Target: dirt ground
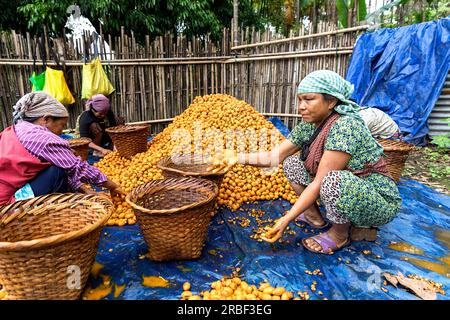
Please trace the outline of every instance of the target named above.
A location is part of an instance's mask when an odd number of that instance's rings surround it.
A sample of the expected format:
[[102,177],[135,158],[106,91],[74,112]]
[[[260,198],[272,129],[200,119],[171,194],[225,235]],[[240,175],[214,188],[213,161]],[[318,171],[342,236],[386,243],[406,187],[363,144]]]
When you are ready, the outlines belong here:
[[424,148],[418,148],[410,153],[409,157],[405,165],[402,177],[412,179],[422,183],[440,192],[450,196],[450,176],[449,172],[450,168],[450,152],[445,153],[436,151],[438,150],[433,147],[428,147]]

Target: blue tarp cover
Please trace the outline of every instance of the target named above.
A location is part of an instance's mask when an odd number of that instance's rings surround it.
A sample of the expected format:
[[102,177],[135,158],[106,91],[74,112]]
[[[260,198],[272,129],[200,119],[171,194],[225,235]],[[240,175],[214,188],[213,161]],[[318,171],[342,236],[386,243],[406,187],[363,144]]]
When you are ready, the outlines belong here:
[[[192,291],[197,292],[210,289],[211,282],[230,275],[234,267],[240,267],[243,278],[250,283],[258,283],[268,279],[273,286],[283,286],[292,291],[308,291],[312,299],[411,299],[418,299],[414,294],[386,285],[387,292],[382,291],[383,281],[382,272],[410,274],[419,275],[443,284],[447,290],[450,284],[448,260],[449,256],[450,198],[438,193],[419,183],[409,180],[402,180],[399,186],[404,202],[400,213],[392,222],[381,228],[377,242],[354,242],[348,247],[330,256],[314,254],[304,249],[300,244],[300,240],[311,235],[311,229],[291,224],[291,228],[296,231],[296,235],[286,235],[284,239],[290,243],[272,245],[250,239],[252,228],[256,226],[255,219],[247,214],[253,208],[265,211],[268,217],[278,218],[285,210],[290,209],[290,204],[284,200],[268,201],[244,205],[236,213],[224,208],[219,209],[211,224],[202,257],[194,261],[179,261],[158,263],[138,258],[146,254],[147,248],[138,225],[122,227],[106,227],[100,243],[99,250],[96,260],[105,266],[100,273],[111,277],[113,284],[126,285],[125,289],[117,299],[179,299],[182,291],[182,285],[186,280],[192,284]],[[142,286],[143,276],[161,276],[171,283],[168,288],[153,288]],[[392,249],[388,247],[391,242],[407,243],[416,248],[423,250],[423,254],[413,254]],[[249,218],[253,223],[246,228],[228,221],[236,216]],[[406,261],[405,258],[413,258],[432,263],[430,267],[438,272],[423,268],[420,261]],[[307,275],[304,270],[321,269],[323,276]],[[102,280],[92,278],[88,281],[92,287],[97,287]],[[317,282],[317,292],[311,292],[310,286],[313,281]],[[447,295],[439,295],[437,299],[450,299]],[[105,299],[113,299],[113,292]],[[370,250],[369,254],[364,254],[363,250]],[[322,291],[324,295],[319,295],[318,291]]]
[[346,78],[355,85],[355,91],[353,97],[360,105],[376,107],[384,111],[392,117],[407,136],[406,140],[415,143],[422,143],[428,131],[427,120],[439,96],[445,81],[450,65],[450,17],[439,20],[392,29],[382,29],[375,32],[363,34],[356,43]]
[[[117,299],[179,299],[182,291],[182,284],[187,281],[191,283],[193,292],[209,290],[212,282],[230,275],[235,268],[239,267],[244,279],[253,285],[268,279],[273,286],[283,286],[295,293],[299,291],[308,291],[312,299],[418,299],[414,294],[387,285],[388,292],[382,291],[383,281],[382,272],[410,274],[419,275],[443,284],[446,290],[450,285],[449,251],[450,235],[450,198],[412,180],[401,180],[399,187],[403,200],[402,210],[394,220],[381,228],[376,242],[356,242],[330,256],[311,253],[303,248],[300,241],[316,232],[304,226],[290,223],[295,235],[285,234],[286,243],[269,244],[251,239],[252,229],[257,226],[256,220],[248,214],[253,209],[265,211],[264,221],[267,217],[277,218],[292,206],[285,200],[262,201],[243,205],[236,213],[221,207],[212,221],[201,258],[194,261],[178,261],[159,263],[139,258],[147,253],[147,248],[138,225],[122,227],[106,227],[102,236],[96,261],[104,266],[100,274],[110,276],[112,283],[126,286]],[[169,288],[154,288],[142,286],[143,276],[161,276],[170,282]],[[245,217],[251,220],[251,225],[245,228],[230,221],[237,217]],[[88,285],[94,288],[100,285],[102,279],[90,277]],[[403,251],[388,247],[392,242],[405,243]],[[305,270],[312,271],[319,268],[324,276],[306,275]],[[275,126],[284,132],[283,123],[272,120]],[[313,281],[317,281],[317,291],[311,292],[310,287]],[[114,299],[114,290],[104,299]],[[447,295],[439,295],[437,299],[450,299]]]

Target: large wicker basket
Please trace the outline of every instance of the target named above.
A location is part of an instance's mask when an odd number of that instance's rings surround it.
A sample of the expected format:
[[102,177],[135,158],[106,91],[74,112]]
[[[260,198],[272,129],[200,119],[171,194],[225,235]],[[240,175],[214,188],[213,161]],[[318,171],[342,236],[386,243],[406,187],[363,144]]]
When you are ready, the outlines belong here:
[[147,151],[147,141],[149,134],[150,124],[144,124],[142,125],[128,125],[118,126],[106,129],[119,153],[121,157],[130,158],[136,154],[141,153]]
[[17,202],[0,208],[0,282],[4,285],[8,299],[79,299],[86,283],[97,252],[102,227],[110,217],[113,207],[111,202],[104,198],[93,195],[69,194],[53,194]]
[[73,150],[74,154],[81,157],[83,161],[88,161],[89,143],[93,141],[92,140],[88,138],[75,138],[73,139],[69,139],[68,141],[72,150]]
[[182,155],[184,156],[164,157],[157,163],[157,167],[162,170],[165,178],[184,177],[194,177],[207,179],[214,182],[218,185],[219,189],[224,176],[229,169],[228,167],[227,167],[220,171],[213,173],[207,170],[210,165],[203,160],[202,157],[197,157],[193,155]]
[[210,180],[195,178],[172,178],[163,180],[156,180],[137,187],[126,197],[126,201],[131,205],[136,215],[145,240],[149,248],[149,259],[156,261],[195,259],[200,257],[204,244],[213,211],[216,198],[218,194],[218,186]]
[[384,150],[386,157],[386,163],[389,171],[391,175],[396,182],[400,180],[405,164],[410,152],[415,149],[415,146],[404,142],[399,141],[387,140],[377,140],[382,146]]

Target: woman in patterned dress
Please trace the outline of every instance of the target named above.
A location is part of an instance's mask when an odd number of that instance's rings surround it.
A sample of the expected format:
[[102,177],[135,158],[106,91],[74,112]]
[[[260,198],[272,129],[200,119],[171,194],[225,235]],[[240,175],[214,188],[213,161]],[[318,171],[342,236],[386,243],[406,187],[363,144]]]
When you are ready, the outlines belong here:
[[[360,107],[349,99],[353,91],[353,86],[337,74],[326,70],[320,70],[310,74],[303,79],[298,88],[298,108],[303,120],[295,127],[287,139],[272,151],[252,154],[240,154],[237,158],[237,163],[266,167],[276,162],[283,163],[283,171],[299,197],[295,204],[266,234],[266,241],[275,242],[281,237],[288,224],[295,219],[300,220],[315,228],[325,228],[327,224],[316,203],[317,198],[326,209],[326,217],[331,223],[331,227],[327,232],[302,240],[304,247],[312,252],[330,254],[350,243],[350,225],[361,227],[372,227],[384,225],[395,217],[401,207],[401,198],[396,184],[389,174],[384,159],[383,149],[372,136],[358,113]],[[300,156],[296,154],[300,150]]]

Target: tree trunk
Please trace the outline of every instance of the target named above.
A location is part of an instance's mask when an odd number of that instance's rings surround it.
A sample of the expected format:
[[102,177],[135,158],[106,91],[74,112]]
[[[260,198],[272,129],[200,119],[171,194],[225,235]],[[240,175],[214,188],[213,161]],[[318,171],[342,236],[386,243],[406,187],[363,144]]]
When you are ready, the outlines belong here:
[[[347,27],[349,28],[353,26],[354,16],[354,7],[349,7],[348,10],[348,14],[347,25],[348,25]],[[355,5],[357,1],[355,0]]]
[[296,23],[300,22],[300,0],[295,0],[294,9],[294,17]]
[[337,12],[336,5],[336,0],[332,0],[331,9],[331,21],[333,25],[338,26]]
[[317,11],[317,7],[316,0],[314,0],[313,9],[313,20],[312,18],[313,25],[312,23],[313,29],[313,33],[317,33],[318,19]]

